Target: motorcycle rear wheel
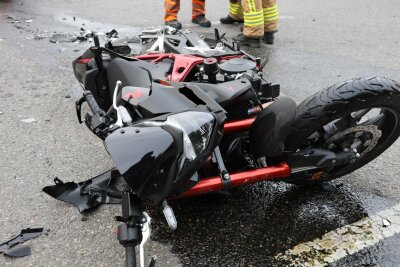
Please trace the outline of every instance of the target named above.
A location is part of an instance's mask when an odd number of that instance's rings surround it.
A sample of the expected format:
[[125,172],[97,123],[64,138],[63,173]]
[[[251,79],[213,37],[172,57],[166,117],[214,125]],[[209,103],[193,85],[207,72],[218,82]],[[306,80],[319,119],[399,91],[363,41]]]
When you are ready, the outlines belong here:
[[352,160],[349,164],[328,169],[317,169],[294,173],[284,181],[299,185],[311,185],[331,180],[353,172],[376,158],[394,143],[400,135],[400,84],[390,79],[375,77],[373,78],[359,78],[334,85],[309,97],[298,106],[294,127],[285,144],[286,150],[296,151],[310,147],[314,148],[329,149],[335,152],[351,149],[356,142],[361,148],[358,152],[359,158]]

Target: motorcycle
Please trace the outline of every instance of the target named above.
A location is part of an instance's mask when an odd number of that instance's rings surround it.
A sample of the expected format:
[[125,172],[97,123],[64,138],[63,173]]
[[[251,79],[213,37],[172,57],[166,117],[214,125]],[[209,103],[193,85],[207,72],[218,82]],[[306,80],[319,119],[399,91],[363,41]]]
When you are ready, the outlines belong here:
[[[177,229],[177,221],[168,200],[194,196],[212,192],[228,191],[233,188],[247,184],[265,181],[282,181],[299,185],[307,185],[329,181],[353,172],[377,157],[394,143],[400,134],[400,84],[392,80],[378,77],[356,79],[339,83],[316,93],[297,105],[293,99],[280,96],[280,87],[266,81],[263,71],[266,62],[247,53],[216,31],[211,47],[202,37],[194,33],[156,31],[141,37],[147,45],[140,55],[130,55],[130,47],[108,43],[103,48],[95,35],[95,44],[73,62],[74,73],[84,91],[82,98],[76,102],[78,120],[104,141],[105,146],[119,172],[130,188],[122,195],[122,216],[116,218],[119,223],[117,237],[126,250],[126,266],[136,266],[136,246],[140,251],[140,266],[144,266],[144,245],[150,235],[150,217],[143,209],[143,200],[148,197],[154,205],[161,205],[168,225],[173,229]],[[81,106],[86,101],[91,110],[82,121]],[[154,257],[149,266],[156,265]]]

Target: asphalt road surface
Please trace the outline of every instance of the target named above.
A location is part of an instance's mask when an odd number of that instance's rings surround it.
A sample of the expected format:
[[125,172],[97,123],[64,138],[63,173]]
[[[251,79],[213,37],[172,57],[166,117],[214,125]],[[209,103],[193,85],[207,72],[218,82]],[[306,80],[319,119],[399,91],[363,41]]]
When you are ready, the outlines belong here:
[[[22,0],[0,1],[0,243],[19,233],[24,228],[42,227],[46,230],[42,236],[27,243],[32,249],[32,256],[15,259],[0,255],[0,266],[124,266],[123,250],[116,240],[114,216],[119,214],[119,206],[104,205],[84,217],[71,205],[52,199],[41,191],[44,186],[51,185],[55,176],[65,181],[83,181],[112,167],[112,163],[101,142],[76,120],[74,102],[82,92],[72,73],[71,61],[90,46],[89,42],[52,44],[48,38],[54,33],[78,33],[80,28],[106,32],[114,28],[120,32],[120,36],[135,36],[144,28],[162,25],[163,1],[45,0],[28,1]],[[178,219],[178,230],[173,232],[168,229],[159,208],[151,208],[149,212],[153,219],[153,237],[146,250],[147,256],[157,255],[160,266],[282,266],[289,265],[376,266],[400,266],[400,210],[398,204],[400,200],[399,141],[378,159],[361,169],[324,187],[304,188],[270,182],[249,186],[233,191],[230,196],[208,196],[178,201],[171,204]],[[365,0],[305,0],[300,2],[286,1],[279,2],[281,19],[275,44],[251,52],[270,59],[266,71],[269,81],[280,84],[283,92],[301,102],[310,94],[335,83],[360,76],[384,76],[400,81],[400,20],[398,0],[369,1]],[[225,26],[218,24],[219,17],[227,15],[227,1],[207,1],[207,17],[221,30],[232,36],[238,33],[237,26]],[[186,27],[204,33],[212,31],[194,27],[190,22],[190,2],[183,0],[180,18]],[[381,225],[386,218],[392,224],[385,228]]]

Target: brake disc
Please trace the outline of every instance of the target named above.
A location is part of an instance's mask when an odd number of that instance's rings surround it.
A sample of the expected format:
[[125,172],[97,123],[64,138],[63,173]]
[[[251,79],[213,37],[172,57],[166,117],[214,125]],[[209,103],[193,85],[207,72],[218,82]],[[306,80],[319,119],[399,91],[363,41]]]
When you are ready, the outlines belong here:
[[347,135],[352,134],[354,133],[357,139],[357,135],[360,136],[364,132],[369,132],[372,136],[372,138],[363,143],[366,148],[360,153],[360,157],[364,156],[364,155],[370,151],[377,145],[378,141],[382,134],[381,130],[378,129],[378,126],[374,125],[359,125],[347,129],[334,135],[328,139],[326,143],[329,144],[327,145],[333,144]]

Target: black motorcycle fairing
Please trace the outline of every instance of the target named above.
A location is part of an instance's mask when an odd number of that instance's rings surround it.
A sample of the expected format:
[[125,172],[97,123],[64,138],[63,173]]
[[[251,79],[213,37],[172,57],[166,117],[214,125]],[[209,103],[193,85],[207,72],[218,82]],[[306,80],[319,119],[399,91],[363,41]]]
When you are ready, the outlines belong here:
[[[115,131],[105,139],[106,148],[123,177],[131,188],[140,196],[150,196],[154,204],[158,204],[164,199],[172,195],[181,193],[194,186],[197,181],[196,179],[191,179],[196,172],[204,163],[214,150],[221,140],[223,135],[223,127],[226,117],[222,109],[211,112],[209,108],[205,106],[200,106],[184,111],[161,116],[138,123],[133,126],[121,128]],[[183,158],[183,135],[180,129],[164,123],[170,116],[188,111],[206,112],[214,117],[214,121],[210,137],[205,148],[197,156],[194,160],[188,160]]]
[[185,83],[185,87],[192,88],[196,87],[204,91],[211,98],[223,107],[227,106],[228,104],[239,96],[250,90],[252,87],[251,83],[246,79],[241,79],[222,83],[217,84],[199,83]]
[[282,97],[275,101],[264,110],[260,112],[250,129],[249,136],[251,149],[256,159],[263,157],[269,158],[270,157],[276,157],[281,155],[284,149],[284,144],[293,124],[295,118],[297,105],[295,101],[288,97]]
[[198,105],[192,101],[183,94],[181,94],[177,88],[156,83],[152,83],[152,90],[150,96],[138,104],[137,107],[140,113],[144,115],[144,117],[148,118],[155,117],[159,116],[163,114],[180,112],[183,110],[190,109]]
[[115,131],[105,139],[105,144],[108,152],[112,158],[116,166],[129,186],[141,197],[156,192],[159,187],[159,182],[167,179],[169,170],[176,160],[177,157],[181,154],[172,135],[168,131],[157,126],[145,127],[147,126],[133,126],[121,128]]
[[106,68],[108,83],[109,91],[111,99],[112,99],[115,86],[117,81],[119,80],[122,82],[122,86],[130,86],[145,87],[150,88],[152,82],[147,71],[140,67],[135,65],[136,62],[131,62],[124,59],[118,58],[113,58]]
[[[186,110],[199,109],[209,112],[223,111],[223,109],[212,97],[199,87],[192,84],[180,83],[172,84],[175,86],[168,86],[157,83],[152,83],[152,92],[149,97],[142,101],[136,106],[139,112],[146,118],[151,118],[158,117],[164,114],[168,114],[179,113]],[[208,108],[204,109],[200,106],[205,106]]]

